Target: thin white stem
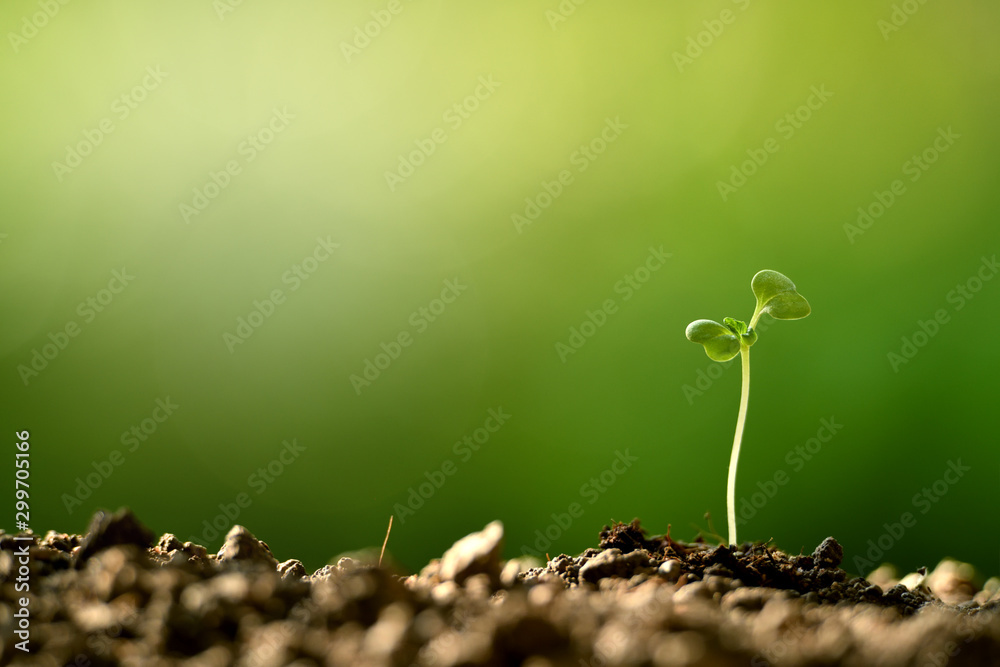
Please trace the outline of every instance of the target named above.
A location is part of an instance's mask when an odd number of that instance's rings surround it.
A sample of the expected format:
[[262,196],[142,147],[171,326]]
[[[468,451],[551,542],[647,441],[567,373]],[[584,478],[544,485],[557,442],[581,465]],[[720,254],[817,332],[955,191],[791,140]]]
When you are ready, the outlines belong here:
[[749,357],[750,347],[741,344],[742,378],[742,384],[740,404],[729,469],[727,491],[727,500],[729,541],[730,545],[737,545],[735,494],[737,468],[748,405],[749,387]]

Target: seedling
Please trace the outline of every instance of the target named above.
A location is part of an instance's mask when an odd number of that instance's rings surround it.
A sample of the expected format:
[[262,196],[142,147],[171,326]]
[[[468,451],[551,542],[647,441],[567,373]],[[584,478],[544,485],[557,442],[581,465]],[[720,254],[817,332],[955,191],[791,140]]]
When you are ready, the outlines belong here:
[[765,313],[776,319],[792,320],[803,318],[810,314],[811,308],[806,299],[797,292],[793,282],[781,273],[771,270],[761,270],[752,278],[751,287],[757,299],[756,307],[749,324],[729,317],[723,319],[724,324],[704,319],[694,321],[688,325],[685,332],[688,339],[703,345],[708,356],[714,361],[725,362],[741,354],[742,385],[739,411],[728,473],[727,503],[729,542],[732,546],[737,544],[735,501],[735,485],[737,468],[748,403],[750,375],[749,356],[750,347],[757,341],[756,325],[761,315]]

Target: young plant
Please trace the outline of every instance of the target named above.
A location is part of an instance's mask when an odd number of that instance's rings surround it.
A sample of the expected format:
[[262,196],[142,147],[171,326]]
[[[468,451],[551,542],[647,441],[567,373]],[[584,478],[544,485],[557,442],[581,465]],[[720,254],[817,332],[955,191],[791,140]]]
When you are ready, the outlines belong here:
[[727,491],[727,504],[729,539],[731,545],[737,545],[735,501],[736,473],[747,410],[749,390],[749,350],[758,338],[755,328],[760,316],[765,313],[776,319],[792,320],[806,317],[811,312],[810,303],[796,291],[794,283],[781,273],[771,270],[761,270],[752,278],[751,287],[757,299],[756,307],[749,324],[729,317],[723,319],[723,324],[710,320],[696,320],[688,325],[685,332],[688,339],[703,345],[708,356],[714,361],[725,362],[740,354],[742,363],[742,385],[739,411],[729,468]]

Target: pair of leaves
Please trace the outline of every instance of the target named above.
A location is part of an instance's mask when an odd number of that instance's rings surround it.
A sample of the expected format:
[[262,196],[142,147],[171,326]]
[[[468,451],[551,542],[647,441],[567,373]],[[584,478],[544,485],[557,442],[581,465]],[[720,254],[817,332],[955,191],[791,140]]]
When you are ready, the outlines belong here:
[[[741,351],[741,340],[750,335],[756,338],[756,332],[746,333],[747,325],[743,322],[729,318],[725,318],[727,325],[733,322],[733,326],[725,326],[714,321],[705,319],[697,320],[689,324],[685,332],[688,339],[692,341],[703,345],[708,356],[713,360],[723,362],[732,359]],[[740,328],[744,330],[740,334]]]
[[[762,270],[752,278],[751,287],[757,299],[757,304],[751,324],[763,313],[768,313],[772,318],[791,320],[803,318],[810,314],[811,309],[807,300],[797,292],[794,283],[781,273],[771,270]],[[724,318],[724,325],[711,320],[696,320],[687,326],[686,335],[689,340],[703,345],[708,356],[715,361],[727,361],[739,354],[742,345],[751,346],[757,339],[757,333],[744,322],[730,318]]]

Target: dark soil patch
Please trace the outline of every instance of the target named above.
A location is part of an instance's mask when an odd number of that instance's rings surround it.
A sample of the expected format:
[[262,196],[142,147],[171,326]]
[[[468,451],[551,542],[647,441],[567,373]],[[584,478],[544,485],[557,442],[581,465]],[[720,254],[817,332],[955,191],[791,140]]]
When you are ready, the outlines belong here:
[[641,550],[647,552],[650,565],[660,566],[667,561],[676,561],[677,580],[683,585],[712,575],[740,581],[743,586],[767,588],[794,592],[813,602],[832,603],[844,602],[867,603],[893,608],[903,615],[910,615],[926,604],[931,604],[938,600],[927,589],[919,587],[912,591],[900,584],[886,591],[860,577],[848,578],[847,573],[839,567],[843,558],[843,548],[834,538],[826,538],[811,555],[790,556],[779,550],[760,544],[745,543],[735,551],[726,546],[710,546],[703,543],[680,544],[666,535],[648,539],[637,518],[629,524],[619,523],[611,527],[605,526],[600,535],[601,550],[618,549],[623,555]]

